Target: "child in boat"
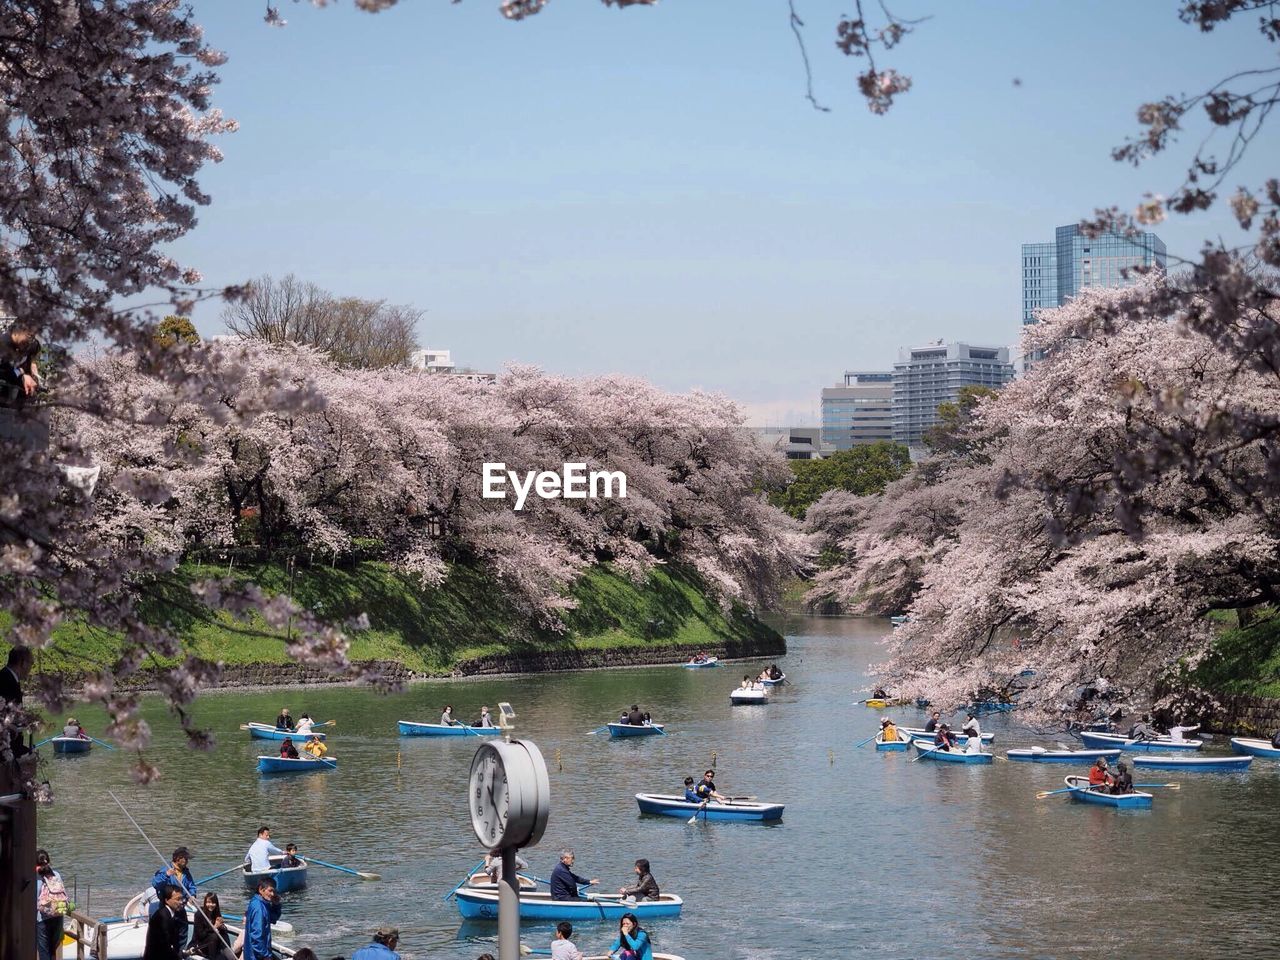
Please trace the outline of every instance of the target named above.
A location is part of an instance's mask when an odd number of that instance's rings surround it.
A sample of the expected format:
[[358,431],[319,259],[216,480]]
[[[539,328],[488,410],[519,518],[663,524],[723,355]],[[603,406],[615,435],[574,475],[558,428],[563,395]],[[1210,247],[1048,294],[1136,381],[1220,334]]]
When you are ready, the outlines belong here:
[[583,955],[570,939],[573,931],[570,922],[562,921],[556,925],[555,935],[551,945],[550,954],[553,960],[583,960]]
[[879,737],[882,742],[896,742],[900,739],[895,724],[888,718],[881,718],[881,729]]
[[1115,795],[1134,793],[1134,786],[1131,774],[1128,771],[1127,765],[1123,762],[1119,762],[1117,766],[1117,774],[1113,780],[1111,789],[1111,793]]
[[701,803],[703,799],[694,788],[695,782],[694,778],[687,775],[684,779],[684,798],[686,802]]
[[297,855],[298,849],[296,844],[290,843],[285,846],[285,854],[280,863],[280,868],[289,868],[301,866],[303,862]]

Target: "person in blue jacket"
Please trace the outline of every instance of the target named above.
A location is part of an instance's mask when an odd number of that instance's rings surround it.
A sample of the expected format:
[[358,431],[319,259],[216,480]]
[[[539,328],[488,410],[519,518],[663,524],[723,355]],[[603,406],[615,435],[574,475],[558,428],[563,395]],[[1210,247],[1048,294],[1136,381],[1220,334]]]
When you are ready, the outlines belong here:
[[648,935],[640,926],[635,913],[625,913],[620,920],[619,934],[610,948],[610,954],[621,960],[653,960],[652,946]]
[[561,850],[560,861],[553,870],[550,879],[550,891],[552,900],[577,900],[582,899],[578,894],[578,887],[584,885],[595,885],[599,883],[598,879],[589,879],[577,875],[571,869],[575,856],[573,850]]
[[684,801],[701,804],[703,798],[698,793],[694,787],[695,783],[694,778],[690,776],[686,776],[684,780]]
[[193,902],[197,897],[197,887],[189,867],[190,853],[184,845],[173,851],[171,865],[158,869],[154,875],[151,884],[157,891],[165,884],[179,886],[187,898]]
[[398,928],[383,926],[378,929],[373,936],[372,943],[356,951],[352,956],[352,960],[400,960],[400,955],[395,951],[399,938]]
[[271,924],[279,920],[282,912],[282,905],[273,880],[269,878],[262,878],[258,884],[257,891],[246,907],[244,921],[244,948],[242,956],[243,960],[272,960],[272,941]]

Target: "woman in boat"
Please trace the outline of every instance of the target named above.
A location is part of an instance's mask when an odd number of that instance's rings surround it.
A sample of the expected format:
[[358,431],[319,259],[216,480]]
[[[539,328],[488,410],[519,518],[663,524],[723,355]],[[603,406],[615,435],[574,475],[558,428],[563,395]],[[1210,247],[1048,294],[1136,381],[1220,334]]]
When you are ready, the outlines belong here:
[[880,720],[881,728],[879,738],[881,742],[897,742],[899,738],[897,729],[893,722],[889,718],[885,717]]
[[444,706],[439,723],[446,726],[460,725],[458,721],[454,719],[452,704]]
[[219,897],[214,893],[205,893],[201,908],[196,914],[192,943],[196,953],[209,960],[234,960],[234,955],[230,949],[236,938],[227,929],[221,912]]
[[281,758],[294,759],[299,759],[299,754],[290,737],[286,737],[282,742],[279,754]]
[[1111,791],[1113,795],[1129,794],[1134,792],[1134,786],[1132,777],[1128,770],[1127,765],[1123,762],[1119,762],[1117,766],[1117,773],[1112,782]]
[[480,728],[492,728],[494,725],[490,716],[488,705],[482,705],[480,717],[475,725]]
[[620,960],[653,960],[652,948],[649,936],[640,926],[636,915],[632,913],[625,913],[620,920],[619,933],[609,951]]
[[981,734],[980,724],[974,712],[967,712],[966,723],[962,726],[962,733],[971,738],[980,738]]
[[762,683],[767,680],[773,679],[768,668],[764,668],[756,679],[758,682]]
[[313,734],[304,745],[304,750],[310,755],[317,760],[323,758],[327,752],[327,747],[323,741]]
[[[481,871],[486,874],[491,882],[498,883],[502,878],[502,860],[500,848],[494,848],[486,855]],[[529,869],[529,863],[517,853],[515,860],[517,870],[525,870]]]
[[980,737],[975,734],[969,734],[965,751],[966,754],[978,754],[982,753],[982,742]]
[[295,732],[301,736],[306,737],[311,735],[314,722],[310,715],[304,712],[298,720]]
[[956,740],[954,735],[947,724],[943,723],[937,727],[934,739],[935,749],[950,753],[952,749],[956,744]]
[[1106,788],[1112,785],[1114,781],[1109,772],[1106,757],[1098,757],[1089,772],[1089,784],[1091,789],[1101,787],[1105,791]]
[[619,887],[619,893],[626,897],[642,900],[658,900],[660,896],[659,887],[651,873],[649,861],[643,857],[635,861],[634,871],[638,878],[634,885]]
[[64,738],[89,739],[89,738],[83,727],[77,719],[73,717],[69,717],[66,722],[62,735]]

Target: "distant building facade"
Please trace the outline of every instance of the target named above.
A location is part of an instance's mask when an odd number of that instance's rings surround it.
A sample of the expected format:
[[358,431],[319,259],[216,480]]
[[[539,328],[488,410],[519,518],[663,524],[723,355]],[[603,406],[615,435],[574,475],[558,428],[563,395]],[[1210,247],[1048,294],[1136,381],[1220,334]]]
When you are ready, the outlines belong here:
[[1095,237],[1086,237],[1078,224],[1056,227],[1054,242],[1022,244],[1023,325],[1034,323],[1036,310],[1061,306],[1083,289],[1093,287],[1123,287],[1135,282],[1136,277],[1123,275],[1126,268],[1153,267],[1165,271],[1167,262],[1165,243],[1155,234],[1146,232],[1132,238],[1110,233]]
[[823,445],[835,450],[849,450],[855,446],[894,439],[894,373],[887,371],[846,371],[843,377],[843,383],[823,389],[821,393],[821,438]]
[[961,387],[978,385],[998,390],[1013,379],[1014,371],[1008,348],[970,345],[962,342],[945,343],[941,340],[925,346],[901,349],[892,377],[892,439],[916,450],[922,449],[924,433],[938,422],[937,409],[940,404],[957,401]]
[[451,351],[427,348],[414,351],[410,356],[408,363],[410,367],[432,373],[453,373],[455,368],[451,359]]
[[823,443],[821,427],[764,427],[755,430],[757,437],[766,448],[782,454],[788,459],[798,460],[821,459],[834,451]]

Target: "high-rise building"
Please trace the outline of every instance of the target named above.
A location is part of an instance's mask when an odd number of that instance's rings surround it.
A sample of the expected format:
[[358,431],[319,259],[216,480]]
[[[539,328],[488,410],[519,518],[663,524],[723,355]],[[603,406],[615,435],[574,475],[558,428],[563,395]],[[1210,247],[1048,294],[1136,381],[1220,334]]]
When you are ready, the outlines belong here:
[[958,401],[960,389],[965,386],[981,386],[998,389],[1013,379],[1013,369],[1007,347],[975,346],[960,342],[945,343],[940,340],[926,346],[900,349],[892,378],[893,414],[893,440],[913,448],[921,448],[924,433],[937,423],[937,408],[941,403]]
[[856,445],[893,440],[893,389],[894,373],[885,371],[849,371],[844,374],[843,383],[821,390],[821,441],[823,446],[846,451]]
[[1062,305],[1082,289],[1090,287],[1122,287],[1134,282],[1137,277],[1124,275],[1124,269],[1141,266],[1166,270],[1166,246],[1155,233],[1146,232],[1132,238],[1110,233],[1091,238],[1083,233],[1078,223],[1056,228],[1054,242],[1022,244],[1023,303],[1022,324],[1034,323],[1036,310]]

